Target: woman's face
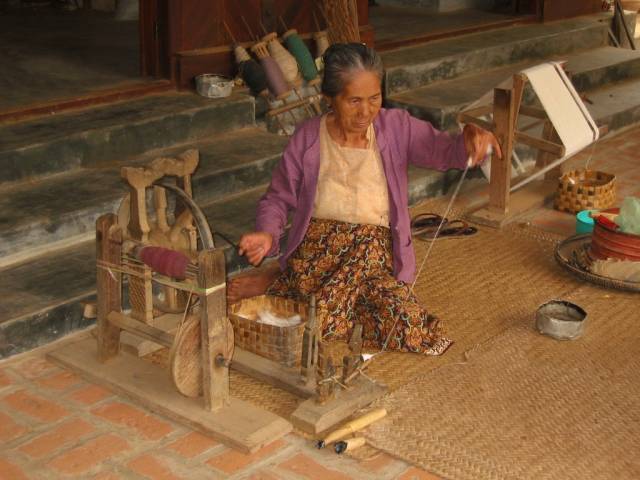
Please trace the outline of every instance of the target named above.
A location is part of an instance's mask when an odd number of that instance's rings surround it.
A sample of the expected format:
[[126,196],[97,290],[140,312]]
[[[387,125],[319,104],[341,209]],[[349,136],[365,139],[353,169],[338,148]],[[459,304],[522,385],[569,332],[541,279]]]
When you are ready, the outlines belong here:
[[360,134],[364,134],[380,110],[382,102],[381,86],[379,78],[375,73],[367,71],[358,71],[350,76],[342,91],[335,97],[330,99],[337,123],[347,133]]

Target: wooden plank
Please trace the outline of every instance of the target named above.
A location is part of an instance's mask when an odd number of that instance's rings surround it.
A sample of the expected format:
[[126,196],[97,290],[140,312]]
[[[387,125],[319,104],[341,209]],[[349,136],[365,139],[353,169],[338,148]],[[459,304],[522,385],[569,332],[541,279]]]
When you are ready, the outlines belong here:
[[472,222],[497,228],[500,228],[516,220],[524,214],[531,210],[542,206],[555,195],[557,188],[557,180],[534,181],[528,185],[521,188],[510,197],[509,211],[502,214],[486,207],[472,213],[466,215],[467,219]]
[[235,370],[246,374],[252,377],[282,389],[302,398],[309,398],[315,395],[315,388],[307,387],[303,382],[299,371],[284,367],[276,362],[239,348],[235,347],[231,368]]
[[225,364],[220,364],[218,360],[222,359],[226,362],[232,360],[227,358],[227,340],[230,326],[227,318],[225,278],[225,257],[222,249],[200,251],[198,258],[198,286],[203,289],[208,290],[214,289],[209,293],[200,295],[201,309],[201,335],[202,377],[205,407],[209,411],[219,410],[229,404],[229,368]]
[[[120,335],[120,348],[125,351],[131,354],[139,357],[143,357],[165,347],[154,341],[145,339],[123,330]],[[158,328],[171,335],[175,335],[177,328],[183,317],[183,314],[175,314],[167,313],[154,318],[154,327]]]
[[293,430],[291,424],[279,416],[236,398],[231,398],[228,406],[222,408],[215,412],[205,412],[203,399],[185,397],[177,392],[165,370],[148,361],[123,353],[104,364],[97,361],[95,343],[90,339],[84,339],[78,342],[66,344],[50,352],[47,356],[50,360],[81,375],[89,381],[114,390],[153,412],[165,416],[190,428],[195,429],[245,453],[252,453]]
[[[541,149],[538,153],[536,162],[536,166],[538,169],[543,168],[564,155],[564,146],[561,154],[554,153],[547,150]],[[550,142],[561,142],[554,127],[550,120],[547,120],[543,127],[542,137],[544,141]],[[562,167],[560,165],[546,173],[544,177],[548,179],[557,178],[562,174]]]
[[171,334],[165,331],[128,316],[120,312],[112,311],[107,317],[110,323],[121,329],[131,333],[137,336],[156,343],[168,348],[170,348],[173,343],[174,336]]
[[520,114],[531,117],[541,119],[547,119],[548,117],[545,110],[540,108],[535,107],[526,105],[520,105],[519,110]]
[[306,400],[299,405],[290,418],[294,426],[305,432],[316,435],[329,429],[348,418],[358,410],[365,407],[388,392],[386,386],[371,381],[361,376],[351,384],[351,388],[337,392],[336,397],[323,404],[319,404],[312,398]]
[[496,88],[494,91],[494,121],[496,126],[494,132],[502,150],[502,157],[500,158],[494,154],[491,159],[491,165],[489,195],[489,208],[502,215],[506,213],[508,209],[509,190],[511,173],[511,159],[513,147],[513,141],[515,106],[512,97],[513,91],[509,90]]
[[[122,283],[122,274],[99,267],[96,270],[97,302],[97,354],[100,361],[105,361],[119,353],[120,329],[116,326],[110,323],[109,318],[110,313],[121,311]],[[98,218],[96,224],[96,257],[98,262],[103,262],[110,265],[119,265],[121,259],[122,237],[122,231],[117,224],[117,216],[113,214],[105,214]]]
[[514,134],[514,141],[525,144],[552,155],[555,158],[561,157],[565,155],[565,147],[560,143],[555,143],[549,140],[538,138],[517,130]]

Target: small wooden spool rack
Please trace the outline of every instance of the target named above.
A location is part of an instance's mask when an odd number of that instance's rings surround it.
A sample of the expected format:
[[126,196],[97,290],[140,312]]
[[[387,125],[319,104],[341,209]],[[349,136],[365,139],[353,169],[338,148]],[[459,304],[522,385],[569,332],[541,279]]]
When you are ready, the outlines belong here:
[[[361,376],[350,382],[344,393],[328,387],[321,365],[322,351],[314,304],[305,312],[301,345],[294,345],[299,361],[278,362],[234,346],[234,331],[227,312],[225,260],[223,250],[213,247],[213,237],[204,216],[191,197],[191,177],[198,163],[198,151],[191,150],[176,158],[157,158],[146,167],[123,167],[122,176],[129,186],[129,195],[124,199],[119,214],[104,214],[96,222],[97,295],[97,316],[96,340],[89,338],[65,345],[49,353],[51,360],[86,377],[92,382],[104,385],[156,412],[204,432],[235,448],[250,453],[291,431],[290,421],[229,394],[229,368],[233,368],[289,391],[304,399],[289,420],[310,433],[319,433],[354,413],[384,393],[385,388]],[[162,247],[186,255],[190,259],[182,279],[172,278],[156,272],[136,256],[136,249],[147,246]],[[162,367],[120,348],[125,333],[170,349],[169,375]],[[184,201],[168,202],[166,190],[180,191]],[[154,216],[147,213],[152,191]],[[302,311],[307,306],[297,304],[295,309]],[[276,303],[290,304],[277,298]]]
[[[470,220],[497,228],[507,224],[525,212],[541,205],[555,194],[561,172],[561,165],[556,166],[545,174],[544,181],[532,183],[522,188],[518,193],[511,196],[512,168],[512,159],[515,143],[521,143],[537,149],[536,169],[542,169],[549,166],[555,161],[565,156],[565,149],[552,123],[544,109],[536,106],[523,104],[523,96],[528,79],[522,72],[513,75],[511,88],[494,88],[492,104],[466,110],[458,114],[458,122],[463,123],[471,123],[494,133],[501,147],[502,159],[493,154],[491,161],[489,196],[488,205],[469,215]],[[542,124],[542,134],[540,138],[528,132]],[[600,126],[600,135],[604,135],[608,130],[606,126]],[[524,125],[518,127],[520,117],[525,120]]]

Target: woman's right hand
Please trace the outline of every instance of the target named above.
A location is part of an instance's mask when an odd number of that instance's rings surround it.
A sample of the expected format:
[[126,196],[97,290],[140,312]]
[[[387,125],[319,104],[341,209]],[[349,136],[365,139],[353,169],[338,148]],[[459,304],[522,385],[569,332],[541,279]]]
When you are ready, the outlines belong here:
[[249,263],[255,266],[259,265],[262,260],[271,249],[273,241],[272,235],[270,233],[261,231],[244,234],[238,244],[238,254],[246,256]]

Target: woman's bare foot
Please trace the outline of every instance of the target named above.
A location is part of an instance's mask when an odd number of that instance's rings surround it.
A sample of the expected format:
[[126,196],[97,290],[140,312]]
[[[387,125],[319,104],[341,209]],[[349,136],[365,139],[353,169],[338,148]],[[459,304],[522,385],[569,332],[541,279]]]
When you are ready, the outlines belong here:
[[237,276],[228,280],[227,285],[227,303],[230,304],[236,303],[243,299],[261,295],[265,293],[270,284],[274,282],[279,273],[279,269],[278,265],[275,261],[274,264],[259,270],[255,270],[248,273]]

